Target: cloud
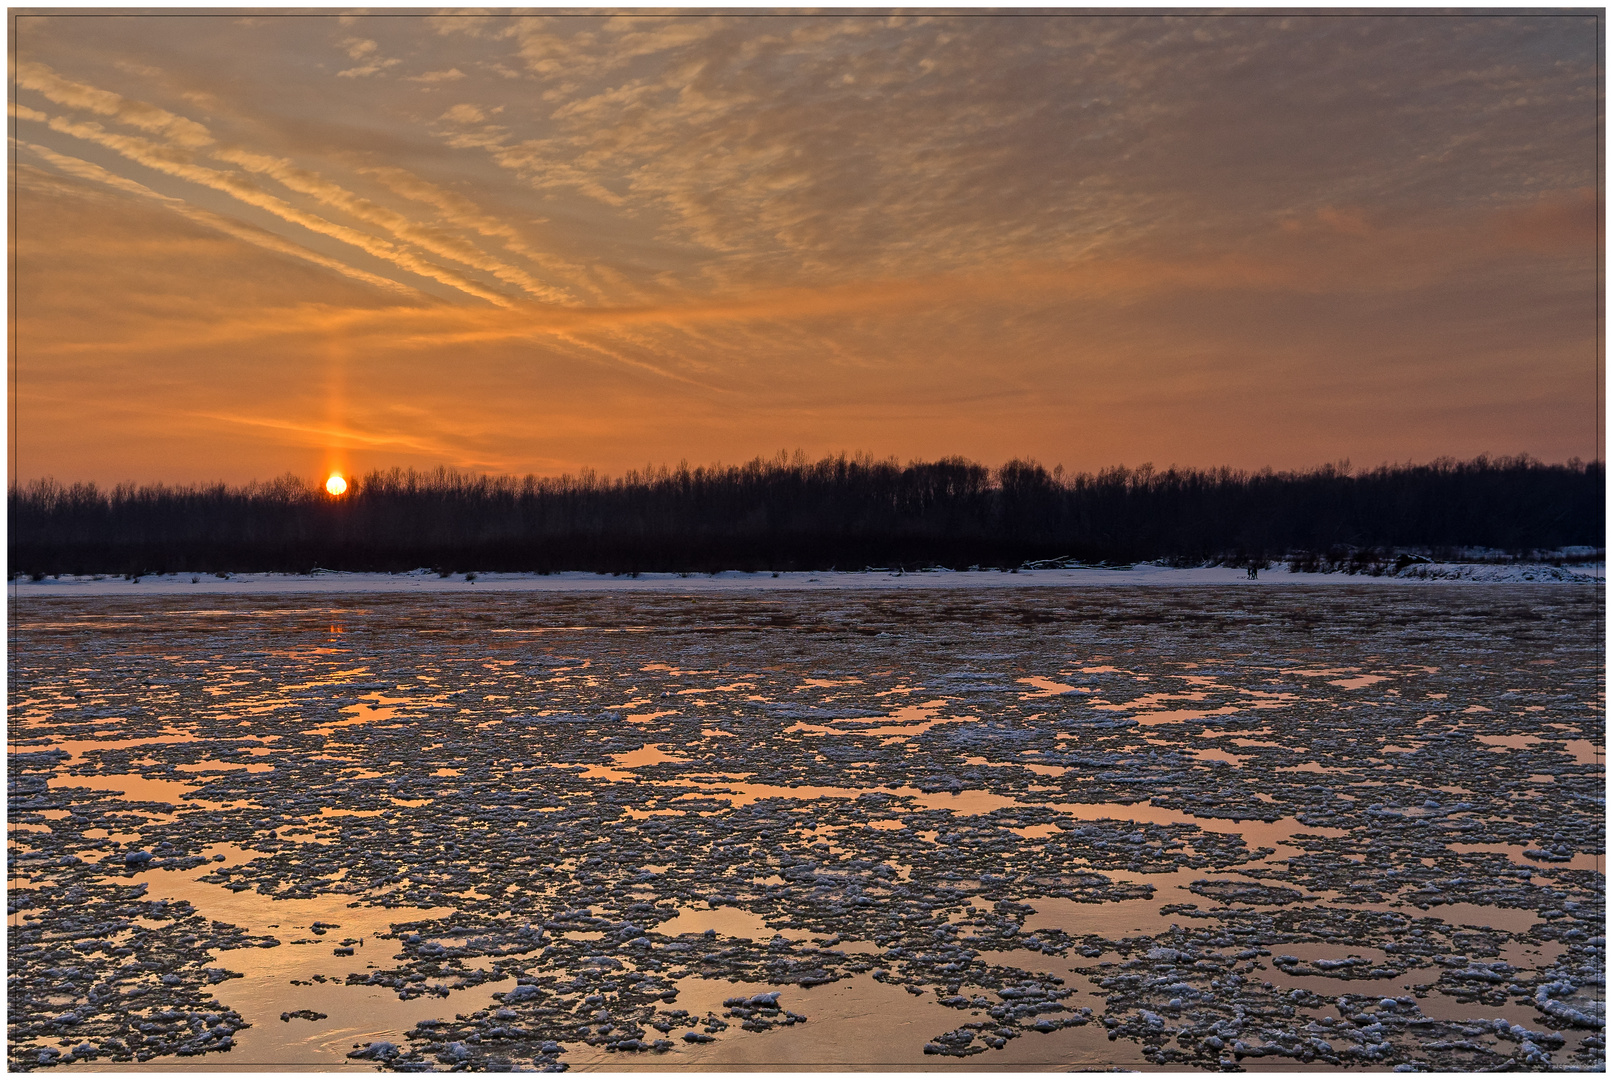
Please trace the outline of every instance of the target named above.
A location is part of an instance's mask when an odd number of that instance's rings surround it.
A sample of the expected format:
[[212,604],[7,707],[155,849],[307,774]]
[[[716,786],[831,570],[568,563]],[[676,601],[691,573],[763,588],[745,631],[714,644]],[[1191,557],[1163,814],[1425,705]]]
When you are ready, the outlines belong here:
[[494,18],[484,12],[468,8],[451,15],[434,15],[425,18],[425,25],[436,33],[443,36],[462,34],[473,37],[480,36],[484,30],[494,23]]
[[[152,169],[226,193],[245,204],[269,212],[280,219],[343,242],[399,268],[438,281],[467,294],[501,306],[510,303],[505,297],[482,287],[380,239],[298,209],[267,193],[235,174],[197,165],[163,146],[139,138],[116,135],[91,122],[72,122],[55,116],[49,122],[50,129],[107,147],[135,162]],[[247,161],[253,158],[228,150],[220,158],[236,157]]]
[[360,78],[378,74],[402,62],[397,59],[385,59],[336,72],[338,77],[351,78]]
[[[48,122],[53,130],[101,144],[141,164],[223,192],[286,221],[348,243],[370,255],[499,306],[510,302],[504,295],[413,253],[414,249],[482,271],[536,299],[564,302],[570,293],[492,255],[475,244],[376,203],[289,161],[237,147],[213,147],[211,137],[199,145],[193,133],[206,128],[164,110],[80,83],[46,79],[49,70],[38,64],[29,67],[33,86],[160,134],[179,133],[180,142],[159,143],[111,134],[97,124],[54,118],[22,105],[14,106],[14,116]],[[401,247],[302,210],[267,194],[237,174],[200,165],[190,152],[205,145],[211,159],[240,167],[248,173],[271,177],[291,190],[395,236],[409,246]],[[374,42],[353,39],[349,51],[361,55],[373,52]],[[513,230],[480,230],[485,236],[500,233],[513,238]]]
[[[197,268],[90,230],[57,255],[31,247],[22,276],[72,283],[27,317],[29,358],[64,370],[160,370],[176,356],[239,356],[220,381],[328,355],[368,367],[376,403],[441,412],[467,432],[497,412],[499,437],[538,447],[521,425],[589,433],[588,453],[649,452],[652,439],[746,438],[776,437],[766,417],[825,430],[980,454],[1012,437],[1120,448],[1150,437],[1184,447],[1265,446],[1261,415],[1309,416],[1283,447],[1321,446],[1340,425],[1315,403],[1326,397],[1382,447],[1381,414],[1464,445],[1457,404],[1523,449],[1567,438],[1503,406],[1561,385],[1595,352],[1600,74],[1595,13],[1523,17],[1035,15],[504,16],[482,12],[418,17],[276,17],[251,27],[197,16],[27,21],[18,34],[17,147],[57,176],[25,174],[30,208],[48,218],[84,183],[171,222],[177,251],[210,253]],[[320,431],[408,432],[407,424],[347,418]],[[86,318],[79,306],[105,293],[108,315]],[[544,444],[535,460],[582,455]],[[472,452],[433,433],[444,454]]]
[[[1226,238],[1286,214],[1390,203],[1409,210],[1437,176],[1457,197],[1476,202],[1525,196],[1518,182],[1563,186],[1570,146],[1595,137],[1595,108],[1573,109],[1595,71],[1594,51],[1569,20],[1488,26],[1398,19],[1166,20],[1153,17],[884,20],[827,16],[810,19],[658,18],[522,18],[479,26],[481,40],[509,40],[549,109],[506,112],[498,129],[474,127],[499,98],[496,86],[449,117],[439,136],[454,149],[478,151],[552,198],[579,197],[656,224],[661,241],[707,254],[694,271],[717,287],[762,277],[807,280],[834,273],[899,273],[919,259],[932,269],[958,269],[1008,258],[1071,258],[1093,247],[1213,231]],[[1491,166],[1473,157],[1478,145],[1554,148],[1508,188],[1474,182]],[[1535,92],[1527,105],[1476,112],[1445,92],[1453,82],[1472,100],[1486,100],[1522,80]],[[1554,68],[1509,52],[1510,68],[1488,63],[1515,31],[1560,60]]]
[[466,78],[465,74],[456,68],[439,71],[429,71],[417,76],[407,76],[401,81],[406,81],[426,83],[440,83],[460,80]]
[[275,253],[294,257],[388,292],[419,296],[417,291],[392,280],[359,269],[322,255],[270,233],[193,206],[180,199],[162,194],[92,163],[58,153],[40,145],[19,141],[18,145],[46,160],[66,174],[157,202],[192,221]]
[[[1197,303],[1199,297],[1331,298],[1410,295],[1470,276],[1512,255],[1505,231],[1520,216],[1533,221],[1534,204],[1412,227],[1372,225],[1363,216],[1347,215],[1349,229],[1336,229],[1334,213],[1317,214],[1310,226],[1273,228],[1238,252],[1208,251],[1165,255],[1096,254],[1071,262],[1026,262],[985,272],[853,280],[827,285],[748,290],[721,297],[682,295],[666,303],[625,306],[511,305],[498,311],[454,306],[391,307],[349,311],[316,305],[227,320],[227,326],[202,329],[207,341],[298,336],[336,335],[380,349],[439,350],[506,342],[560,341],[673,380],[689,378],[678,370],[700,368],[700,359],[668,341],[668,335],[758,335],[758,341],[801,334],[801,328],[829,320],[875,319],[896,321],[964,311],[1006,313],[1070,307],[1111,312],[1146,303]],[[477,210],[402,173],[386,178],[472,221]],[[637,355],[614,350],[596,336],[635,335],[643,348]],[[706,336],[697,348],[718,349],[719,338]],[[649,360],[650,353],[674,362]]]
[[379,55],[379,44],[374,40],[356,37],[349,37],[341,40],[338,45],[350,59],[362,62],[357,66],[339,71],[336,76],[344,78],[362,78],[381,73],[402,63],[398,58],[385,58]]
[[[242,150],[228,150],[217,153],[214,157],[238,165],[252,173],[270,176],[292,190],[307,195],[362,222],[379,227],[433,255],[482,270],[540,299],[560,299],[566,294],[536,280],[519,269],[495,259],[477,247],[415,220],[404,214],[379,205],[286,160]],[[390,258],[396,264],[502,306],[510,302],[505,298],[403,252],[391,251]]]
[[[508,221],[488,213],[467,197],[425,180],[403,169],[392,167],[371,167],[361,170],[367,175],[375,177],[396,194],[434,208],[439,220],[453,227],[467,229],[485,237],[498,239],[506,249],[566,278],[576,278],[583,270],[579,265],[532,247]],[[567,304],[574,299],[569,292],[557,288],[533,294]]]
[[350,427],[304,423],[275,418],[225,413],[193,412],[190,416],[233,426],[266,429],[292,435],[303,445],[315,448],[399,448],[415,451],[441,459],[459,457],[459,449],[440,440],[422,438],[417,432],[399,432],[365,431]]
[[161,136],[174,145],[187,148],[209,146],[214,140],[205,126],[147,103],[127,99],[118,95],[60,77],[47,66],[34,62],[22,62],[16,65],[15,81],[18,88],[36,91],[56,104],[112,118],[119,123]]

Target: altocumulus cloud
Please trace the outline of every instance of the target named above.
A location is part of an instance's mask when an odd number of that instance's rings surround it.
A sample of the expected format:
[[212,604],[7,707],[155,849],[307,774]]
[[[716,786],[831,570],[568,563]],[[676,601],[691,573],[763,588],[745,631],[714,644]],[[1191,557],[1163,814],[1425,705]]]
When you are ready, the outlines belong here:
[[[143,258],[168,281],[160,221],[215,234],[232,277],[159,299],[139,288],[106,288],[98,320],[70,318],[74,300],[43,293],[18,320],[21,357],[104,357],[104,384],[230,344],[240,362],[214,366],[207,389],[243,391],[294,355],[330,386],[367,378],[398,415],[418,415],[420,382],[433,384],[434,452],[466,462],[636,464],[655,456],[749,456],[775,444],[998,458],[1023,451],[1086,466],[1141,456],[1249,465],[1523,449],[1551,457],[1590,452],[1585,421],[1560,422],[1595,346],[1597,25],[1591,16],[894,16],[884,17],[22,17],[17,25],[16,147],[29,163],[18,273],[54,280],[138,281]],[[366,446],[344,389],[344,413],[240,420],[239,470],[275,459],[250,440],[342,430]],[[95,269],[89,246],[52,241],[51,210],[125,220],[122,269]],[[318,288],[274,259],[345,282]],[[185,416],[245,414],[183,401]],[[1283,416],[1251,442],[1251,416]],[[712,431],[682,445],[695,418]],[[422,377],[453,369],[451,387]]]

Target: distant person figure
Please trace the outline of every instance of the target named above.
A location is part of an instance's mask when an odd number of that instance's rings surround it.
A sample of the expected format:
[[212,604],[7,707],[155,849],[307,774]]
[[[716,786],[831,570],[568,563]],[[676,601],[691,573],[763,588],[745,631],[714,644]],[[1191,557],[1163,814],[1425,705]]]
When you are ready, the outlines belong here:
[[1258,569],[1257,564],[1251,561],[1247,570],[1247,578],[1252,580],[1254,579],[1258,579]]

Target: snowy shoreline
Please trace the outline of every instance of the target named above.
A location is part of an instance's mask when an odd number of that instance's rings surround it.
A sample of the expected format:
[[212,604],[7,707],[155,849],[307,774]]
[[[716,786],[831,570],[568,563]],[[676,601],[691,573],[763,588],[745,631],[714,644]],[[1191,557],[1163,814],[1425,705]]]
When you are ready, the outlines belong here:
[[402,573],[317,571],[311,574],[251,573],[221,577],[210,574],[148,575],[135,582],[121,577],[65,576],[34,581],[18,578],[8,583],[12,598],[174,595],[257,595],[362,593],[399,594],[497,592],[552,592],[639,591],[685,593],[782,590],[1086,587],[1101,586],[1240,586],[1252,588],[1291,585],[1605,584],[1605,562],[1566,567],[1547,564],[1420,563],[1380,575],[1289,571],[1279,564],[1250,579],[1244,569],[1220,566],[1181,568],[1147,564],[1113,567],[971,571],[932,570],[902,573],[884,570],[779,573],[730,571],[713,574],[646,573],[636,576],[575,572],[551,573],[480,573],[443,576],[425,569]]

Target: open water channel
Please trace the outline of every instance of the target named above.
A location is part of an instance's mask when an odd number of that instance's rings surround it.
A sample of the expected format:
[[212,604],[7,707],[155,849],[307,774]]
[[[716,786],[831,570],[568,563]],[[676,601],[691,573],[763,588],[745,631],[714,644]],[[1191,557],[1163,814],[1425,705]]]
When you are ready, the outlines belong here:
[[31,598],[11,608],[8,1058],[12,1069],[777,1069],[1601,1068],[1604,1061],[1604,604],[1600,585],[1270,588],[1188,587],[799,592],[274,596]]

